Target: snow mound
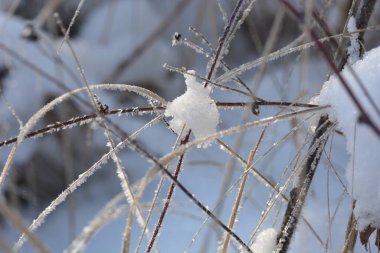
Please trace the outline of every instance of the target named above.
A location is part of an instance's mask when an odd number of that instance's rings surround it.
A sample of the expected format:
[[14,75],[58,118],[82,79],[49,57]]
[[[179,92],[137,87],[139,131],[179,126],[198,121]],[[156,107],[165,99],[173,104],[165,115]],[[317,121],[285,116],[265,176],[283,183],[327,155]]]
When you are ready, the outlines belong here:
[[[358,122],[360,113],[343,87],[337,78],[333,75],[324,85],[321,91],[319,99],[320,104],[331,104],[330,117],[331,120],[337,120],[340,128],[344,133],[347,141],[346,147],[350,156],[350,160],[347,166],[346,175],[349,186],[349,192],[356,201],[356,205],[354,213],[358,221],[358,229],[363,231],[369,224],[380,229],[380,157],[379,153],[380,147],[380,139],[368,125]],[[358,61],[352,65],[352,68],[358,76],[376,105],[380,109],[380,46],[365,54],[363,59]],[[370,103],[368,98],[360,87],[349,69],[345,68],[341,73],[364,108],[367,113],[377,126],[380,126],[380,118],[374,107]]]
[[271,253],[275,251],[276,245],[276,241],[277,233],[275,229],[273,228],[268,228],[260,233],[257,237],[251,248],[254,253]]
[[[172,102],[168,104],[165,113],[165,117],[172,117],[169,123],[170,127],[175,133],[180,134],[183,127],[185,124],[185,131],[192,130],[196,139],[215,133],[220,117],[214,100],[210,98],[211,87],[205,87],[200,83],[196,81],[195,71],[191,70],[184,75],[187,88],[186,92],[182,95],[178,97]],[[205,143],[199,147],[207,148],[211,143]]]

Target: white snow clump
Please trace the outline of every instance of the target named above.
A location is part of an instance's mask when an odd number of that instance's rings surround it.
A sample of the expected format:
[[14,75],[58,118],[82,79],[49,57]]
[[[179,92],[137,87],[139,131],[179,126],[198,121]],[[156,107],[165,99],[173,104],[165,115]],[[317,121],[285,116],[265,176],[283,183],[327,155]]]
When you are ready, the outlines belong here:
[[[337,120],[339,127],[344,133],[347,141],[346,148],[350,156],[346,171],[346,176],[349,186],[349,192],[356,201],[354,212],[358,222],[358,229],[361,231],[369,225],[380,229],[380,142],[380,138],[375,133],[367,124],[358,122],[360,113],[336,76],[332,76],[324,85],[320,93],[319,100],[319,104],[330,104],[331,106],[329,113],[330,120]],[[364,55],[363,59],[356,62],[352,65],[352,70],[357,74],[365,88],[376,105],[380,109],[380,47],[377,47]],[[380,117],[373,106],[370,104],[368,96],[362,90],[349,69],[345,68],[341,73],[360,102],[369,116],[377,126],[380,126]]]
[[273,228],[269,228],[267,229],[262,231],[257,237],[251,248],[254,253],[271,253],[275,251],[276,245],[276,241],[277,233],[275,229]]
[[[196,139],[201,138],[216,132],[216,128],[220,117],[214,100],[210,98],[211,87],[205,87],[200,83],[196,81],[195,72],[196,71],[190,70],[184,75],[187,88],[186,92],[167,105],[165,113],[165,117],[172,117],[169,123],[170,127],[175,133],[180,134],[184,124],[186,132],[191,129]],[[209,146],[210,142],[197,146],[205,148]]]

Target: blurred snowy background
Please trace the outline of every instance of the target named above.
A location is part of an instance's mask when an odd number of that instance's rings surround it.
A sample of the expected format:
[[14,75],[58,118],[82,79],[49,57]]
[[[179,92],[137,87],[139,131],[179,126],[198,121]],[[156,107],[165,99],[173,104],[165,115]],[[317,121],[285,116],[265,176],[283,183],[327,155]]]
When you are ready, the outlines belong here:
[[[0,6],[0,141],[17,136],[22,126],[44,105],[66,92],[84,86],[81,70],[89,84],[115,83],[136,85],[151,90],[169,102],[185,91],[186,87],[183,75],[164,69],[163,64],[195,70],[198,75],[205,77],[208,58],[183,45],[172,46],[172,38],[176,31],[185,39],[207,49],[202,40],[189,30],[189,25],[202,32],[215,49],[225,26],[219,3],[229,18],[236,1],[196,0],[66,0],[2,0]],[[1,190],[2,198],[10,209],[22,217],[22,222],[27,226],[73,181],[109,151],[103,129],[93,122],[58,132],[24,140],[18,149]],[[110,160],[50,214],[40,228],[34,232],[50,252],[62,252],[80,237],[86,227],[114,196],[119,196],[99,227],[84,242],[82,252],[120,252],[125,228],[130,211],[128,203],[123,195],[115,164]],[[336,132],[330,136],[314,179],[302,213],[305,220],[300,221],[289,252],[342,252],[347,225],[352,209],[352,199],[348,191],[346,169],[350,157],[346,150],[346,138]],[[256,95],[264,100],[307,103],[319,92],[330,74],[330,69],[314,46],[296,51],[247,71],[239,76]],[[227,225],[245,167],[215,142],[206,149],[193,148],[186,153],[183,169],[179,179],[201,202],[212,210],[217,206],[215,214]],[[233,40],[224,61],[234,68],[287,46],[302,34],[299,24],[290,17],[279,2],[258,0]],[[275,186],[284,187],[284,195],[288,196],[291,189],[296,183],[298,170],[305,158],[312,135],[309,120],[312,114],[272,124],[268,127],[253,162],[256,169]],[[178,189],[175,193],[155,246],[161,252],[216,252],[225,232],[213,222]],[[266,183],[249,174],[238,218],[234,231],[247,242],[253,243],[258,234],[268,228],[280,229],[281,221],[287,203],[280,198],[273,200],[274,190]],[[318,12],[336,39],[342,39],[344,46],[350,39],[349,35],[342,35],[352,1],[292,1],[298,9]],[[60,104],[38,121],[33,130],[76,117],[93,113],[88,95],[84,92]],[[144,131],[135,141],[156,157],[162,157],[173,149],[177,135],[167,127],[167,121],[162,121]],[[261,106],[259,115],[254,115],[249,108],[219,109],[221,117],[217,130],[223,130],[246,122],[297,110],[292,107]],[[98,99],[111,110],[132,107],[150,106],[146,99],[128,92],[95,90]],[[135,186],[153,164],[137,153],[125,148],[118,153],[130,181]],[[246,161],[263,128],[252,128],[244,132],[220,138]],[[106,117],[122,133],[132,133],[151,120],[157,114],[129,115]],[[21,234],[5,216],[0,218],[0,252],[10,252]],[[377,3],[369,25],[375,27],[365,34],[365,49],[369,50],[380,45],[380,37],[376,27],[380,22],[380,7]],[[157,173],[145,190],[139,202],[144,217],[147,217],[161,174]],[[211,97],[218,102],[253,102],[249,98],[226,90],[214,89]],[[171,182],[165,179],[149,224],[150,231],[154,230]],[[131,229],[130,251],[135,252],[142,229],[135,221]],[[75,58],[53,13],[57,13],[65,28],[70,27],[69,43],[75,53]],[[0,147],[0,165],[4,166],[13,145]],[[275,203],[268,216],[262,221],[262,213],[272,199]],[[36,252],[30,242],[26,242],[19,252]],[[315,26],[321,38],[326,36],[313,19],[307,24]],[[310,37],[306,36],[288,48],[310,42]],[[358,239],[354,252],[366,252]],[[140,251],[145,251],[150,238],[144,237]],[[228,252],[238,252],[238,245],[231,242]],[[370,247],[375,253],[374,234],[370,239]],[[175,159],[168,167],[173,171],[176,163]],[[379,139],[374,138],[374,147],[379,147]],[[75,22],[70,26],[71,19],[77,14]]]

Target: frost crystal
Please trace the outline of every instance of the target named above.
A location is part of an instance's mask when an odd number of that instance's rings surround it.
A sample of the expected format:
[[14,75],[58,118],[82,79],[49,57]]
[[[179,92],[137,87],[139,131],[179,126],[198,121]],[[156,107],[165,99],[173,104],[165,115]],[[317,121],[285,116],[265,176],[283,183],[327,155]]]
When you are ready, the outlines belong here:
[[267,253],[271,253],[275,250],[277,233],[275,229],[273,228],[268,228],[260,233],[251,248],[253,252]]
[[[354,63],[360,59],[359,54],[360,56],[360,45],[358,39],[359,33],[354,33],[352,34],[351,35],[350,42],[350,46],[348,47],[347,52],[349,56],[348,61],[349,64],[353,64]],[[356,25],[356,21],[354,17],[350,17],[349,21],[348,22],[347,29],[349,33],[355,32],[357,29]]]
[[[196,81],[195,71],[191,70],[186,74],[184,75],[187,88],[186,92],[182,95],[176,98],[173,102],[169,103],[166,109],[165,114],[166,117],[172,117],[169,123],[174,132],[179,134],[185,124],[185,131],[192,130],[196,139],[201,138],[216,132],[216,128],[219,121],[219,114],[215,102],[210,97],[211,87],[205,87]],[[205,143],[198,147],[208,147],[211,143]]]
[[[356,201],[354,213],[358,221],[358,229],[363,230],[366,226],[371,225],[376,228],[380,228],[380,201],[379,197],[380,189],[380,158],[379,154],[380,146],[380,139],[368,125],[358,121],[360,114],[357,108],[353,103],[351,98],[346,92],[337,78],[334,76],[323,85],[319,99],[319,104],[330,104],[332,108],[329,116],[331,120],[337,120],[340,128],[344,132],[347,141],[346,148],[351,157],[347,167],[346,175],[349,186],[349,192]],[[380,47],[366,53],[363,59],[358,61],[351,66],[360,79],[368,94],[366,95],[351,73],[349,69],[344,69],[341,73],[362,105],[364,109],[377,126],[380,126],[380,118],[377,110],[380,108],[380,88],[379,84],[380,80]],[[370,97],[376,105],[377,109],[370,103]]]

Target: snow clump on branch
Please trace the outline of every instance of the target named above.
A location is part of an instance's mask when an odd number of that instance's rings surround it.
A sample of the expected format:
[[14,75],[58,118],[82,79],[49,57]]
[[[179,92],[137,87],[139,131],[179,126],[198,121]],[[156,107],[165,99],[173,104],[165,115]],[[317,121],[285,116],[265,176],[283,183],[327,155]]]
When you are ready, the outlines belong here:
[[[201,83],[197,82],[195,75],[196,71],[190,70],[184,74],[187,89],[185,93],[175,99],[170,103],[168,103],[165,113],[165,117],[172,117],[169,123],[170,127],[175,133],[180,134],[184,125],[185,125],[184,133],[191,129],[196,139],[202,138],[208,135],[215,133],[220,117],[215,101],[210,98],[211,87],[206,87]],[[209,146],[210,142],[197,146],[205,148]]]

